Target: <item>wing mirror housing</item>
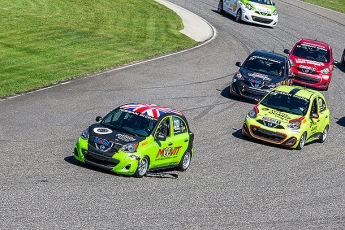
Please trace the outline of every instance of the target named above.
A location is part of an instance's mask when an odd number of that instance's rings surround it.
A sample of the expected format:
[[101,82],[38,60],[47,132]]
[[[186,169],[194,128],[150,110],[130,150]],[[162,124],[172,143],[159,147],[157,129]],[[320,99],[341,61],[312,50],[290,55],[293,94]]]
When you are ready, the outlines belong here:
[[95,120],[97,121],[95,122],[99,122],[103,119],[102,118],[101,116],[97,116]]

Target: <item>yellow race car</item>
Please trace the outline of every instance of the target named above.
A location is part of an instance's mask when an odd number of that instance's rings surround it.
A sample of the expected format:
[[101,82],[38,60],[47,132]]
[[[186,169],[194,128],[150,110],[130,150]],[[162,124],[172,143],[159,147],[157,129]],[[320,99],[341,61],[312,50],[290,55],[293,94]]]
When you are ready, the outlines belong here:
[[317,141],[323,143],[327,136],[330,124],[330,111],[326,103],[326,100],[322,93],[318,91],[297,86],[282,85],[276,88],[265,96],[262,100],[258,102],[250,112],[246,115],[242,129],[242,135],[250,137],[289,148],[302,149],[306,143]]

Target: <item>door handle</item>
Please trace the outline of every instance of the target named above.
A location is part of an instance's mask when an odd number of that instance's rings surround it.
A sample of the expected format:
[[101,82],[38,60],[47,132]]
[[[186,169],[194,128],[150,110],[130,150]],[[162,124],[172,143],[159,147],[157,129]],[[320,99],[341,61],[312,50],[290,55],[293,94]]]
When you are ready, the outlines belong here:
[[173,143],[170,142],[168,145],[171,146]]

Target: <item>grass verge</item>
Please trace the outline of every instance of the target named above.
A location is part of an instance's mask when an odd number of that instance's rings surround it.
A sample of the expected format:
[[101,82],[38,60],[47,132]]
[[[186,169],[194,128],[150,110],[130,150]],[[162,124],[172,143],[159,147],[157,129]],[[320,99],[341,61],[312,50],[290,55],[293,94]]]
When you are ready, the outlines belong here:
[[0,63],[0,97],[12,95],[49,85],[83,75],[96,72],[158,55],[197,45],[198,43],[178,31],[184,28],[181,18],[174,12],[153,0],[141,0],[140,2],[133,0],[122,1],[118,0],[77,0],[73,1],[67,0],[2,0],[0,4],[1,13],[0,18]]

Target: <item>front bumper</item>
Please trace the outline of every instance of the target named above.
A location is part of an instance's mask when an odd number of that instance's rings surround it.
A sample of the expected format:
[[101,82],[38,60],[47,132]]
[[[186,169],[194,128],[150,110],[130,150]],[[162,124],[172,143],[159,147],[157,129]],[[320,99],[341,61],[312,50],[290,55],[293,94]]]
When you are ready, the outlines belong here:
[[241,81],[236,81],[231,84],[229,88],[229,94],[233,95],[234,96],[241,97],[247,99],[253,100],[255,99],[259,99],[259,100],[265,96],[271,90],[257,88],[249,86],[245,84]]
[[99,152],[88,150],[88,141],[81,138],[78,139],[80,140],[76,143],[74,151],[74,158],[79,161],[109,171],[113,172],[117,174],[129,175],[133,175],[136,171],[141,156],[137,153],[129,154],[119,150],[115,155],[111,157],[101,154]]
[[292,148],[296,148],[300,139],[302,132],[301,132],[297,130],[290,130],[283,129],[279,130],[272,128],[271,128],[264,126],[257,122],[253,119],[248,119],[246,118],[243,124],[242,129],[242,135],[248,136],[262,141],[282,146],[283,147]]
[[324,90],[328,89],[331,78],[331,76],[329,75],[325,75],[328,80],[325,80],[322,76],[319,75],[305,74],[299,72],[295,72],[297,73],[294,73],[294,77],[292,79],[292,83],[295,84],[313,88],[317,89]]
[[265,26],[274,27],[277,25],[278,21],[278,15],[273,15],[267,16],[259,14],[252,10],[249,10],[244,7],[242,9],[242,20],[250,23],[257,24]]

